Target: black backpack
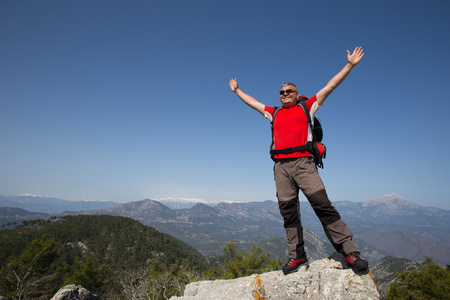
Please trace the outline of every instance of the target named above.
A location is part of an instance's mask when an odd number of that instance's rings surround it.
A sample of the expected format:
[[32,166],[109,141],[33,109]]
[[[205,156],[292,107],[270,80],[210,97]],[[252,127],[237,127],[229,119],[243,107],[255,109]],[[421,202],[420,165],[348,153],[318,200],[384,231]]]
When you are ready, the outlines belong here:
[[321,123],[319,119],[314,115],[314,125],[312,122],[310,114],[307,106],[305,102],[308,98],[302,95],[297,101],[297,106],[301,106],[307,117],[309,125],[312,129],[313,140],[308,142],[304,145],[296,147],[291,147],[279,150],[274,150],[274,133],[273,126],[276,114],[282,107],[275,107],[272,117],[271,125],[272,133],[272,141],[270,149],[271,158],[275,161],[277,160],[273,157],[278,154],[289,154],[294,152],[306,150],[314,157],[315,162],[317,167],[323,168],[323,160],[326,156],[326,149],[325,144],[321,143],[323,138],[323,131]]

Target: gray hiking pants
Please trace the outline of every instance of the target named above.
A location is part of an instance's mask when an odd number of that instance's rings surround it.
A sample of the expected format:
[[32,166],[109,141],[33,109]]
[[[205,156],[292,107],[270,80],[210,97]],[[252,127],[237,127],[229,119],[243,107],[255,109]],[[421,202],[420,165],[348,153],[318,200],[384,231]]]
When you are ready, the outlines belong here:
[[336,250],[337,251],[346,254],[356,251],[360,252],[357,247],[352,241],[352,234],[350,230],[328,198],[322,181],[319,175],[312,157],[303,157],[299,158],[280,160],[274,163],[274,176],[276,184],[277,195],[280,212],[284,219],[284,225],[287,236],[287,243],[289,254],[289,258],[303,258],[306,254],[304,249],[303,232],[300,216],[299,190],[301,190],[310,203],[314,211],[318,217],[324,229],[326,235]]

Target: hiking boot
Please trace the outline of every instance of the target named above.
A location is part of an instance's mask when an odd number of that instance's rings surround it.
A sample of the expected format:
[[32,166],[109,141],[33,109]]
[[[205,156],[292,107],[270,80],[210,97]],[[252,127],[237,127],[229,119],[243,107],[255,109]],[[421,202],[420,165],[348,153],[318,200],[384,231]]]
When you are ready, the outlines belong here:
[[299,259],[295,259],[291,258],[282,268],[282,270],[285,276],[286,275],[295,272],[297,272],[300,267],[304,265],[309,266],[309,263],[307,258],[306,256],[303,258]]
[[357,271],[362,271],[368,268],[368,263],[365,259],[360,256],[360,253],[356,252],[351,252],[353,253],[348,254],[345,259],[348,265],[352,270]]

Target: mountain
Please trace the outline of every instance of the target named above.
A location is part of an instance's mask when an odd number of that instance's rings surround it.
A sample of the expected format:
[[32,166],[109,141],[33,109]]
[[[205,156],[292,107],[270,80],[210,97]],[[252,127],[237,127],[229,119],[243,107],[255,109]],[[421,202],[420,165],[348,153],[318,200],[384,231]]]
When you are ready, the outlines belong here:
[[395,273],[403,273],[401,272],[416,270],[420,268],[420,264],[412,260],[404,258],[395,258],[390,256],[386,256],[379,262],[375,266],[371,267],[371,273],[373,278],[381,297],[381,299],[385,299],[386,293],[388,292],[390,284],[395,281]]
[[271,200],[258,204],[262,208],[256,209],[257,203],[220,203],[213,207],[199,202],[189,209],[171,209],[157,201],[147,199],[140,201],[114,205],[103,209],[82,212],[86,214],[104,214],[125,216],[138,220],[146,225],[154,227],[192,245],[205,255],[216,255],[225,244],[233,240],[242,246],[255,244],[261,240],[285,235],[277,204]]
[[[126,216],[138,220],[144,224],[158,229],[184,241],[197,249],[203,254],[209,256],[219,254],[223,246],[232,240],[237,243],[243,250],[248,250],[252,245],[256,245],[271,253],[271,257],[286,258],[285,232],[283,226],[283,221],[278,209],[278,204],[272,201],[241,203],[220,203],[213,207],[202,203],[197,203],[190,209],[171,209],[157,201],[147,199],[124,204],[117,204],[100,210],[83,212],[90,214],[108,214]],[[305,243],[309,256],[313,259],[323,258],[334,251],[330,243],[310,230],[305,229]],[[380,251],[361,240],[359,242],[363,254],[369,262],[374,263],[385,256]]]
[[173,217],[173,210],[164,205],[160,202],[146,199],[144,200],[133,202],[122,204],[124,203],[118,203],[99,210],[95,210],[92,212],[100,212],[103,214],[107,214],[127,216],[140,221],[148,219],[149,217],[163,222],[167,219]]
[[365,220],[377,224],[392,224],[406,226],[412,226],[417,227],[418,225],[422,227],[435,227],[450,228],[450,211],[436,208],[419,206],[401,197],[394,193],[394,194],[374,198],[362,203],[351,203],[347,206],[348,202],[339,202],[338,209],[341,214],[347,214],[347,220],[354,222],[358,220]]
[[[99,209],[82,211],[83,214],[105,214],[129,217],[176,237],[193,246],[203,254],[208,256],[217,254],[225,244],[233,240],[243,248],[271,239],[285,236],[282,219],[276,202],[271,201],[244,203],[221,203],[214,205],[195,200],[164,199],[167,205],[155,200],[146,199],[134,202],[118,203]],[[395,194],[373,198],[365,202],[337,201],[333,203],[354,234],[354,238],[367,260],[377,262],[385,255],[396,257],[406,257],[420,262],[428,255],[437,263],[446,265],[450,262],[450,211],[417,205]],[[323,232],[323,228],[308,202],[300,202],[303,228],[312,230],[323,240],[327,240]],[[181,203],[190,208],[175,209],[170,207],[182,207]],[[284,249],[277,252],[284,253]]]
[[395,194],[391,194],[371,199],[363,203],[341,202],[334,203],[342,217],[352,230],[355,238],[359,238],[393,256],[406,257],[418,261],[424,260],[425,256],[429,256],[441,264],[448,264],[450,260],[450,211],[436,208],[419,206]]
[[362,233],[360,229],[356,229],[355,237],[356,237],[377,246],[377,248],[382,249],[385,253],[397,256],[410,258],[416,261],[423,261],[426,256],[432,257],[434,261],[438,262],[441,264],[448,264],[450,260],[450,248],[443,244],[436,241],[419,236],[411,232],[405,230],[387,231],[382,231],[371,233]]
[[21,208],[28,211],[45,213],[50,214],[54,214],[61,213],[65,211],[74,211],[100,209],[116,203],[115,202],[105,201],[71,201],[59,199],[54,197],[37,195],[23,194],[24,195],[10,196],[0,196],[0,207],[12,207]]
[[200,199],[182,199],[176,198],[178,199],[172,198],[169,198],[165,199],[161,199],[155,200],[163,204],[172,209],[188,209],[192,208],[195,204],[199,203],[211,206],[215,206],[219,202],[210,202]]
[[[172,235],[193,246],[206,256],[213,255],[221,251],[221,247],[232,240],[244,248],[268,239],[285,236],[282,219],[276,202],[271,201],[244,203],[220,203],[215,206],[198,203],[189,209],[171,209],[157,201],[147,199],[135,202],[114,205],[107,208],[93,211],[84,212],[90,214],[107,214],[127,216],[138,220],[145,224]],[[450,261],[450,248],[446,245],[450,244],[450,211],[433,208],[421,207],[395,194],[371,199],[363,203],[343,201],[333,203],[351,229],[364,256],[370,261],[377,261],[385,255],[410,258],[421,262],[425,256],[431,256],[437,263],[445,264]],[[309,229],[318,234],[322,239],[326,239],[323,233],[322,226],[309,204],[301,201],[302,222],[305,229]]]
[[50,218],[51,215],[43,213],[31,212],[25,210],[20,208],[10,207],[0,207],[0,224],[2,229],[11,228],[9,227],[14,227],[15,223],[19,224],[22,222],[27,220],[46,219]]

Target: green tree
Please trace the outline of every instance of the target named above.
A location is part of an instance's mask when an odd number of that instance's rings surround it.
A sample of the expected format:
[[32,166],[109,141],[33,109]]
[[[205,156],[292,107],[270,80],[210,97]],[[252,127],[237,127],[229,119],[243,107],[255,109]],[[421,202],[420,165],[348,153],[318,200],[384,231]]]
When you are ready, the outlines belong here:
[[58,275],[51,266],[58,254],[59,247],[54,239],[49,238],[42,236],[31,241],[23,253],[17,257],[11,257],[2,267],[0,277],[0,289],[4,295],[16,299],[36,298],[49,295],[55,292],[51,283],[58,279]]
[[386,299],[446,299],[450,299],[450,271],[432,262],[432,258],[426,257],[419,270],[408,271],[398,274],[396,274],[397,282],[392,283],[386,296]]
[[[115,299],[123,290],[122,285],[118,284],[118,280],[121,276],[129,271],[138,270],[145,266],[149,267],[149,261],[158,260],[159,266],[155,266],[150,272],[145,272],[145,280],[149,279],[159,287],[157,293],[161,294],[163,300],[165,296],[179,294],[180,288],[186,283],[203,274],[208,268],[207,260],[194,248],[166,234],[160,233],[155,229],[144,225],[133,219],[114,216],[93,216],[79,215],[62,217],[53,222],[28,222],[26,227],[0,231],[0,294],[15,299],[18,293],[18,284],[27,293],[32,290],[48,291],[54,293],[66,283],[77,283],[105,299]],[[31,269],[32,273],[22,277],[18,271],[25,268],[24,258],[19,258],[35,239],[43,235],[54,238],[55,246],[58,250],[53,260],[48,258],[48,265],[40,275],[37,271],[35,264]],[[37,288],[31,280],[29,286],[22,284],[31,277],[42,279]],[[25,297],[35,299],[45,294],[41,293]],[[173,277],[177,280],[173,283],[169,280]]]
[[104,273],[105,265],[99,266],[96,259],[94,259],[92,255],[88,255],[80,258],[76,258],[74,264],[71,266],[65,266],[64,271],[66,273],[66,277],[63,285],[74,284],[80,285],[94,293],[98,293],[101,289],[107,283],[104,279]]
[[271,259],[269,252],[263,253],[262,249],[253,245],[251,249],[247,252],[242,251],[238,251],[238,247],[235,242],[232,241],[226,245],[222,249],[227,258],[226,262],[220,267],[221,278],[229,279],[247,276],[257,273],[263,273],[279,269],[282,263],[281,259]]

